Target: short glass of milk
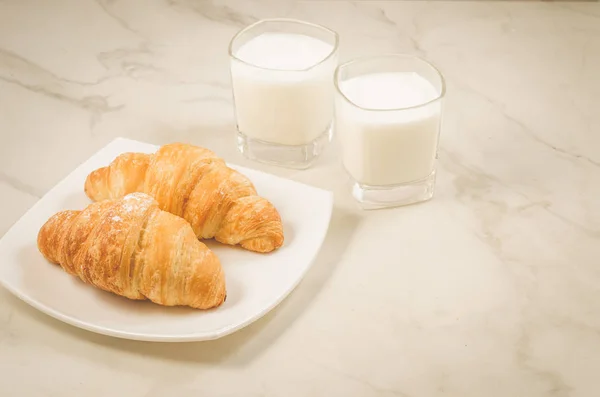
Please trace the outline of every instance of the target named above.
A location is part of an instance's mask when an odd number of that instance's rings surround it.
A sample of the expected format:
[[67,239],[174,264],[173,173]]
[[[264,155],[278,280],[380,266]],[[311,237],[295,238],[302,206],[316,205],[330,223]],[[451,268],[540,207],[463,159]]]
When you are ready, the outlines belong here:
[[440,131],[445,84],[442,74],[430,63],[416,56],[395,54],[354,59],[337,67],[334,78],[336,88],[335,115],[335,130],[341,146],[343,165],[353,181],[352,194],[364,209],[384,208],[411,204],[426,201],[433,197],[436,171],[435,165]]
[[256,22],[237,33],[232,40],[229,48],[232,86],[237,126],[237,144],[239,149],[247,158],[268,163],[295,168],[308,168],[318,157],[331,139],[331,128],[334,112],[334,90],[333,75],[338,62],[338,34],[326,27],[298,20],[288,19],[267,19]]

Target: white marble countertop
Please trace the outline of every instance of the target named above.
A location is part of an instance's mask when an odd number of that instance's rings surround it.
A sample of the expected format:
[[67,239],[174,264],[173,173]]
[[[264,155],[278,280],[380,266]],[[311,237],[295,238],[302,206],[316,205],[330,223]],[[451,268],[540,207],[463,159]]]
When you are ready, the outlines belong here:
[[[306,278],[275,311],[243,330],[217,341],[186,344],[158,344],[127,341],[94,334],[55,321],[0,289],[0,396],[182,396],[404,396],[487,396],[598,396],[600,351],[600,3],[503,2],[249,1],[139,0],[62,1],[0,0],[0,235],[61,178],[114,137],[122,136],[158,144],[179,140],[210,147],[227,160],[335,191],[335,209],[326,243]],[[384,52],[408,52],[423,55],[438,66],[447,77],[448,89],[435,198],[426,204],[385,211],[361,212],[351,199],[335,141],[313,169],[294,171],[248,162],[234,149],[234,124],[226,47],[234,32],[260,17],[290,16],[323,24],[341,33],[341,59]]]

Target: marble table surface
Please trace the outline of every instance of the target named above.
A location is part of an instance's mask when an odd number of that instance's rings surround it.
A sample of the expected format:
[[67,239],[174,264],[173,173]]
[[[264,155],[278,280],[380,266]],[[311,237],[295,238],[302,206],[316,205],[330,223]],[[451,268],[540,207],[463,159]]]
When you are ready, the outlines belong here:
[[[71,170],[118,135],[161,145],[176,140],[207,146],[232,162],[334,191],[335,203],[329,234],[308,276],[278,308],[247,328],[217,341],[181,344],[144,343],[106,337],[72,327],[45,316],[0,288],[0,396],[182,396],[403,396],[503,396],[598,396],[600,351],[600,4],[594,2],[342,1],[56,0],[0,0],[0,235]],[[226,46],[236,31],[259,18],[283,16],[302,19],[326,25],[341,34],[341,60],[385,52],[421,54],[439,67],[447,78],[448,90],[439,157],[436,198],[425,204],[383,211],[360,211],[351,199],[336,140],[312,169],[296,171],[249,162],[237,152]]]

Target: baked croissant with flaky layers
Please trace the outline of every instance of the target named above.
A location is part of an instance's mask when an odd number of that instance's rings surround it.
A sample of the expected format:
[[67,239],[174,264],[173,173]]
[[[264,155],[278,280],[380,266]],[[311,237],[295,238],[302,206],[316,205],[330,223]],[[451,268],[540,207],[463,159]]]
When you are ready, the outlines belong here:
[[207,246],[197,239],[189,224],[181,218],[159,209],[157,201],[142,193],[133,193],[119,199],[99,201],[91,204],[82,211],[69,210],[56,213],[39,230],[37,242],[39,250],[46,259],[61,266],[65,271],[98,288],[134,300],[149,300],[160,305],[171,306],[188,306],[199,309],[208,309],[221,305],[226,297],[225,279],[219,259]]
[[281,218],[275,207],[266,199],[257,195],[257,191],[249,179],[237,171],[227,166],[224,160],[208,149],[187,144],[174,143],[162,146],[155,154],[133,153],[129,152],[120,155],[107,166],[98,169],[89,174],[85,183],[85,193],[93,200],[114,199],[132,192],[144,192],[156,199],[161,209],[181,217],[188,221],[198,238],[207,239],[213,238],[222,243],[233,245],[240,244],[244,249],[264,253],[275,250],[283,244],[284,238]]

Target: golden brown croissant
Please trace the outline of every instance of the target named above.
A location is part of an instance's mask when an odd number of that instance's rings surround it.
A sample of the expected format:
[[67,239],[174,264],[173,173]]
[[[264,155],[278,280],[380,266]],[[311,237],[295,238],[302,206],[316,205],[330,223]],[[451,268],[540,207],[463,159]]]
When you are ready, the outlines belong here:
[[124,153],[117,157],[109,166],[100,168],[89,174],[85,183],[85,191],[88,197],[95,201],[121,197],[132,192],[143,192],[150,195],[158,201],[160,209],[182,217],[190,223],[197,237],[206,239],[214,237],[217,241],[232,245],[240,244],[244,248],[258,252],[269,252],[281,247],[284,239],[281,218],[275,207],[266,199],[258,196],[254,186],[247,177],[227,166],[224,160],[208,149],[187,144],[175,143],[163,146],[155,154],[133,153]]
[[48,261],[59,264],[67,273],[77,276],[83,281],[106,291],[132,299],[141,300],[148,299],[157,304],[168,306],[188,306],[200,309],[206,309],[218,306],[223,303],[226,296],[225,278],[218,257],[198,240],[190,226],[185,220],[159,209],[156,201],[144,193],[132,193],[120,199],[99,201],[91,204],[82,211],[69,210],[56,213],[40,229],[37,242],[39,250]]

